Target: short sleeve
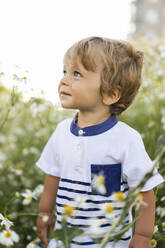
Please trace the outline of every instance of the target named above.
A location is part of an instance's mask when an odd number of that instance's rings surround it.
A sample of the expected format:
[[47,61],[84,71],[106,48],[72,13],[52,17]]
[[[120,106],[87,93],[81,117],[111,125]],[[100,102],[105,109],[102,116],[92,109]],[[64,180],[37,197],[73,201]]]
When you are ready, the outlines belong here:
[[47,174],[49,174],[55,176],[60,177],[60,173],[59,156],[59,151],[58,153],[59,147],[59,132],[58,125],[55,130],[52,134],[45,146],[42,152],[40,157],[36,163],[36,166],[40,168],[41,170]]
[[[123,173],[124,178],[126,178],[129,187],[131,188],[136,187],[148,172],[152,169],[153,163],[148,154],[146,151],[143,141],[140,134],[137,131],[136,134],[132,137],[126,142],[127,144],[124,149],[121,160]],[[150,190],[163,182],[164,182],[164,180],[157,170],[157,168],[155,168],[153,172],[153,176],[147,181],[141,191],[145,191]]]

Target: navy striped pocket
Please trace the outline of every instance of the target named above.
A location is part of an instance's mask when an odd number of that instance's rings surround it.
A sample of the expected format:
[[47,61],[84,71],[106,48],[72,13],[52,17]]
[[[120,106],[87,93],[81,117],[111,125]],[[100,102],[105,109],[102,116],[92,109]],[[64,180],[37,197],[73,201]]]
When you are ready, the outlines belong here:
[[[120,191],[121,183],[121,165],[120,163],[118,164],[91,164],[91,182],[92,192],[93,194],[97,194],[105,196],[109,196],[114,192]],[[92,182],[93,184],[94,177],[95,175],[99,176],[100,175],[104,176],[104,184],[106,192],[104,193],[100,193],[95,187],[94,189]]]

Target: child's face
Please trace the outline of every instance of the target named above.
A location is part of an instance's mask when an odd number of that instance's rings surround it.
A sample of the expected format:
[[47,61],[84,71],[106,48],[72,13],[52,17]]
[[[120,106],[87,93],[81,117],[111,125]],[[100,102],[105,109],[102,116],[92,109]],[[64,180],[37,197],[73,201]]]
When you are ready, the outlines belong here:
[[[101,107],[105,106],[102,101],[102,98],[100,92],[100,87],[101,83],[100,76],[101,69],[97,72],[95,72],[87,71],[80,62],[76,63],[77,64],[76,66],[71,63],[71,61],[67,60],[67,63],[64,64],[64,74],[60,82],[58,87],[58,91],[62,107],[67,108],[74,109],[78,109],[84,111],[94,111],[94,110],[98,111]],[[69,95],[62,94],[63,91]]]

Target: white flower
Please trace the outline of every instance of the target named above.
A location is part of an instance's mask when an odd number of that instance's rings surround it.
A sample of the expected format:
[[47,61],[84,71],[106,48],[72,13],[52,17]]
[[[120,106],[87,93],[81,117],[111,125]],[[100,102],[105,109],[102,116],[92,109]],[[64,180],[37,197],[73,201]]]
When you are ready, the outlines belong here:
[[32,241],[25,247],[28,248],[39,248],[39,246],[37,245],[36,241]]
[[12,168],[11,166],[10,170],[15,173],[15,174],[19,176],[22,175],[22,170],[21,169],[17,167],[18,168]]
[[34,189],[34,191],[33,192],[36,197],[41,197],[39,196],[43,193],[44,187],[44,185],[40,184]]
[[8,218],[4,217],[1,213],[0,215],[0,220],[2,220],[1,225],[5,225],[6,229],[9,229],[13,224],[14,226],[13,222],[9,221]]
[[111,200],[115,201],[115,206],[118,207],[123,207],[125,203],[125,196],[123,192],[119,191],[120,192],[114,192],[111,196]]
[[165,200],[165,196],[164,195],[161,199],[161,201],[164,201]]
[[86,198],[79,196],[80,197],[76,197],[75,201],[77,202],[80,207],[85,207],[86,205]]
[[25,190],[26,192],[25,193],[21,193],[22,196],[26,198],[23,200],[23,205],[27,205],[31,203],[32,199],[38,200],[37,199],[37,198],[34,193],[35,192],[30,191],[32,190],[27,189]]
[[[55,248],[59,247],[64,248],[65,247],[61,245],[62,243],[62,241],[58,240],[57,242],[55,239],[51,239],[48,245],[48,248]],[[59,245],[60,245],[61,246],[59,246]]]
[[154,233],[153,231],[154,235],[158,230],[158,226],[156,225],[154,225]]
[[110,203],[106,203],[100,206],[101,211],[106,218],[110,219],[114,219],[115,218],[114,209],[114,208]]
[[141,205],[146,206],[147,206],[147,203],[143,201],[143,195],[140,193],[139,192],[136,198],[134,203],[133,204],[135,207],[136,212],[140,207]]
[[48,215],[44,215],[43,217],[42,215],[42,220],[43,222],[47,222],[49,218],[49,216]]
[[101,227],[101,225],[105,223],[106,221],[106,219],[91,218],[88,220],[89,227],[89,231],[92,233],[97,234],[101,234],[103,231]]
[[162,222],[162,230],[165,231],[165,222]]
[[13,242],[17,242],[19,241],[19,237],[17,233],[13,231],[9,230],[5,230],[1,232],[0,235],[0,243],[3,245],[7,246],[11,246],[15,243]]
[[92,182],[92,187],[102,194],[105,194],[106,193],[106,189],[104,183],[104,176],[102,175],[94,175]]
[[156,209],[156,213],[161,217],[164,217],[165,215],[165,209],[160,207],[159,205]]

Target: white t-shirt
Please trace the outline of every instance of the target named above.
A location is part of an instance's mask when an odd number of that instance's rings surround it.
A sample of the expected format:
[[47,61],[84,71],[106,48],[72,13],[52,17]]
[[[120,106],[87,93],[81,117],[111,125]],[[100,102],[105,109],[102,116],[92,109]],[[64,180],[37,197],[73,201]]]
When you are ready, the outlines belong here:
[[[56,199],[57,215],[57,219],[55,228],[61,228],[62,215],[64,211],[64,205],[70,205],[75,207],[74,214],[74,218],[68,216],[68,226],[77,226],[83,229],[85,233],[92,233],[89,229],[89,221],[95,217],[102,219],[105,217],[100,210],[102,205],[106,203],[113,205],[115,215],[120,215],[122,208],[117,206],[111,197],[113,192],[122,191],[127,196],[129,189],[135,187],[139,183],[146,173],[150,171],[153,163],[146,151],[140,134],[128,125],[120,121],[113,115],[103,122],[96,125],[80,128],[76,123],[78,116],[78,112],[74,118],[68,118],[59,123],[45,146],[39,159],[35,164],[46,173],[55,176],[60,177],[60,181]],[[72,240],[71,248],[96,248],[100,246],[94,243],[90,237],[77,237]],[[92,186],[93,175],[104,174],[105,180],[106,194],[97,193]],[[155,167],[153,175],[145,184],[141,191],[148,191],[164,181],[162,177]],[[107,248],[115,247],[116,248],[128,248],[132,235],[132,229],[129,229],[122,237],[120,241],[114,246],[113,241],[106,245]],[[101,225],[103,232],[107,232],[112,224],[109,219],[107,222]],[[131,210],[128,210],[128,214],[125,220],[125,224],[132,221]],[[86,200],[85,205],[82,204],[77,200],[83,198]]]

